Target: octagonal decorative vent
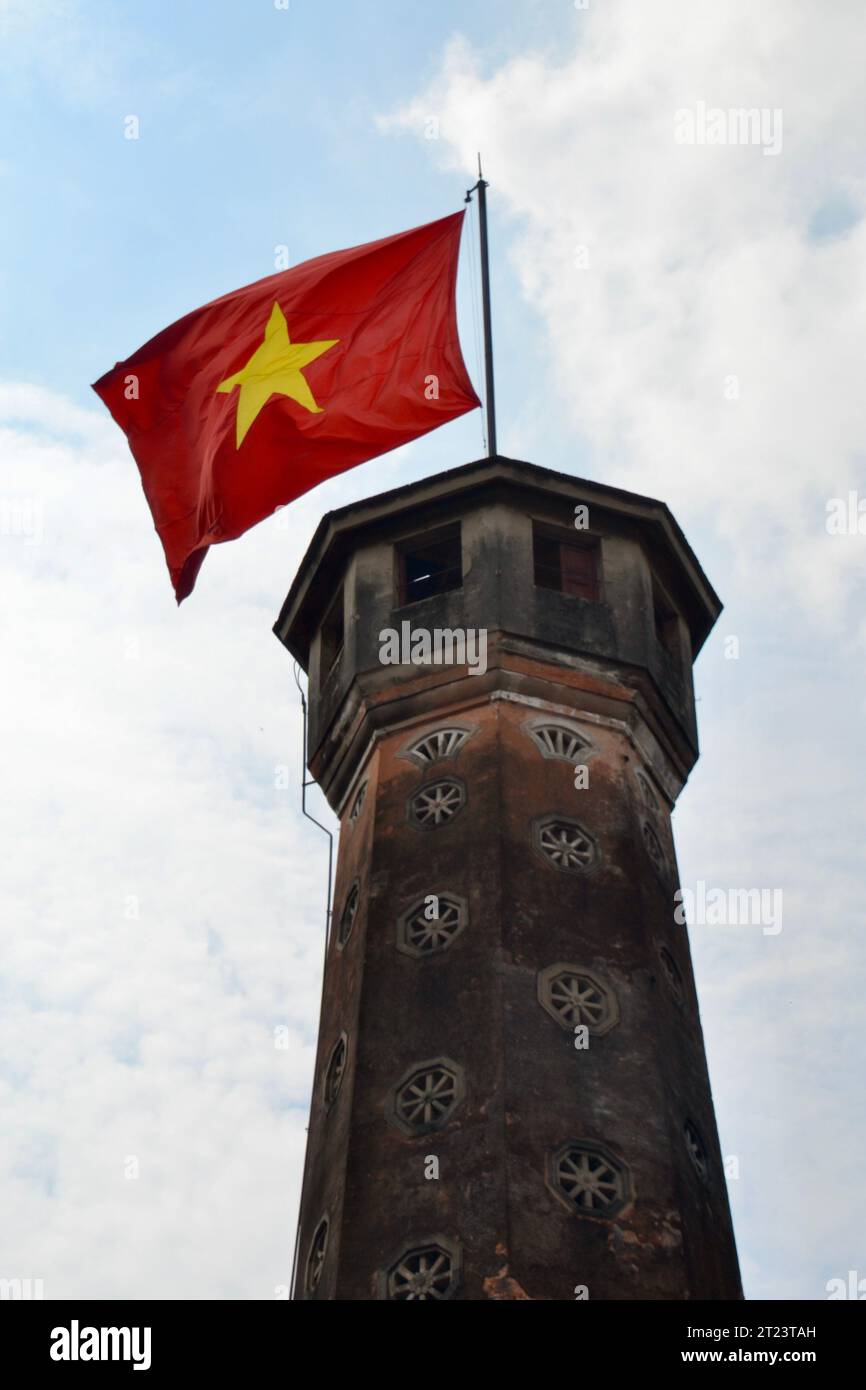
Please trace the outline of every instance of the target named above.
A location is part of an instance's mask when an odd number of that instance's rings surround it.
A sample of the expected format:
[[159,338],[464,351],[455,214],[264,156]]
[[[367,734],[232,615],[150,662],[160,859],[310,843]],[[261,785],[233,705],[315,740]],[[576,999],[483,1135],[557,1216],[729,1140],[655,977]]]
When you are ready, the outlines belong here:
[[527,732],[545,758],[561,760],[574,764],[582,762],[586,753],[591,746],[588,740],[578,732],[566,721],[551,719],[525,726]]
[[554,1191],[577,1214],[606,1218],[612,1217],[624,1207],[631,1197],[630,1177],[626,1165],[603,1146],[594,1142],[573,1141],[563,1146],[552,1155],[550,1160],[549,1179]]
[[647,821],[642,821],[642,837],[649,856],[658,874],[664,878],[667,866],[666,859],[659,838],[651,824]]
[[357,915],[360,897],[360,890],[359,881],[355,880],[347,895],[339,921],[337,933],[337,943],[340,948],[344,947],[348,940],[354,925]]
[[703,1182],[707,1182],[709,1175],[709,1162],[703,1141],[695,1125],[689,1119],[684,1126],[684,1136],[687,1149],[694,1168]]
[[409,817],[412,824],[421,829],[427,830],[436,828],[453,819],[465,805],[466,796],[463,784],[455,779],[444,779],[427,784],[411,797],[409,804]]
[[538,998],[542,1006],[565,1030],[572,1032],[576,1025],[585,1025],[590,1035],[602,1035],[610,1030],[619,1020],[618,1004],[613,991],[599,981],[597,977],[578,966],[560,963],[538,972]]
[[449,726],[434,731],[425,735],[407,749],[407,755],[423,767],[441,760],[455,757],[468,739],[472,731],[461,727]]
[[336,1042],[331,1052],[325,1072],[323,1087],[323,1095],[326,1108],[330,1109],[338,1097],[342,1084],[346,1066],[348,1051],[347,1036],[344,1031]]
[[635,776],[640,789],[643,801],[651,812],[656,815],[660,814],[661,808],[657,797],[651,786],[648,778],[643,771],[635,769]]
[[315,1293],[320,1282],[328,1246],[329,1222],[327,1217],[323,1217],[317,1227],[310,1246],[305,1271],[305,1289],[307,1294],[311,1296]]
[[359,789],[352,804],[349,816],[349,820],[350,824],[354,824],[359,819],[366,797],[368,783],[365,781]]
[[453,1297],[459,1285],[461,1268],[460,1247],[441,1236],[434,1236],[423,1243],[406,1250],[391,1266],[384,1277],[383,1297],[390,1300],[446,1300]]
[[[402,916],[398,924],[397,946],[408,955],[427,956],[446,949],[463,929],[469,919],[465,899],[449,894],[431,894],[429,898],[435,898],[435,905],[426,898]],[[437,916],[430,915],[435,909]]]
[[664,977],[667,985],[676,1002],[681,1006],[685,1003],[685,989],[682,975],[670,950],[664,946],[659,946],[658,951]]
[[568,872],[581,872],[590,869],[597,861],[598,855],[594,839],[576,822],[564,817],[550,816],[534,823],[533,834],[536,847],[555,868]]
[[391,1099],[390,1116],[403,1131],[411,1135],[424,1134],[443,1127],[465,1094],[463,1069],[448,1057],[441,1057],[416,1064],[407,1072],[394,1089]]

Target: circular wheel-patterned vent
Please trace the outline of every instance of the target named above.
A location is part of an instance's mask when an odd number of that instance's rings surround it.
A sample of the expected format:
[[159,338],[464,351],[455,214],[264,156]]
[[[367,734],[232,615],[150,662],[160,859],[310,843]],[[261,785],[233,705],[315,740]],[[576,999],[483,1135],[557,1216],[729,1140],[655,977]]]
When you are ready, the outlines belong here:
[[661,812],[659,802],[655,794],[645,773],[636,769],[635,774],[644,802],[653,814],[657,815]]
[[308,1295],[312,1296],[316,1291],[320,1282],[327,1252],[329,1229],[329,1222],[327,1217],[323,1217],[318,1226],[312,1240],[307,1260],[305,1274],[305,1289]]
[[459,1281],[459,1264],[454,1250],[438,1240],[406,1251],[388,1272],[386,1283],[386,1297],[391,1300],[446,1300],[453,1297]]
[[391,1115],[401,1129],[411,1135],[423,1134],[442,1127],[447,1123],[464,1094],[463,1070],[449,1058],[441,1057],[415,1065],[400,1081],[392,1094]]
[[436,915],[431,917],[432,908],[427,899],[420,903],[401,918],[398,927],[398,948],[407,954],[418,956],[428,956],[446,949],[463,929],[467,920],[467,910],[464,900],[453,895],[432,895],[437,900]]
[[346,1034],[343,1033],[332,1049],[325,1073],[323,1089],[325,1105],[329,1109],[333,1106],[340,1092],[345,1072],[348,1051]]
[[687,1149],[693,1165],[702,1181],[707,1183],[709,1176],[709,1162],[703,1141],[697,1129],[691,1121],[686,1121],[684,1128],[684,1136]]
[[664,946],[659,946],[659,955],[665,979],[669,989],[678,1005],[682,1006],[685,1001],[685,990],[682,975],[670,950]]
[[608,1218],[620,1211],[630,1199],[630,1182],[628,1170],[624,1164],[600,1144],[577,1142],[566,1144],[551,1157],[550,1179],[554,1190],[577,1214]]
[[592,867],[598,858],[594,841],[578,823],[561,817],[552,817],[535,824],[534,835],[537,848],[555,868],[568,872],[582,872]]
[[659,838],[654,829],[647,820],[642,825],[642,837],[650,858],[658,874],[664,876],[666,869],[666,862]]
[[356,880],[349,891],[339,921],[337,935],[337,943],[340,948],[345,946],[352,931],[357,915],[360,897],[360,883]]
[[599,1035],[608,1032],[620,1019],[615,994],[590,973],[577,966],[558,964],[541,971],[538,980],[538,998],[543,1007],[565,1030],[572,1031],[578,1025],[584,1025],[590,1034]]
[[410,800],[409,807],[410,820],[418,828],[427,830],[436,828],[453,819],[464,806],[466,797],[462,783],[452,779],[444,779],[427,785],[414,794]]

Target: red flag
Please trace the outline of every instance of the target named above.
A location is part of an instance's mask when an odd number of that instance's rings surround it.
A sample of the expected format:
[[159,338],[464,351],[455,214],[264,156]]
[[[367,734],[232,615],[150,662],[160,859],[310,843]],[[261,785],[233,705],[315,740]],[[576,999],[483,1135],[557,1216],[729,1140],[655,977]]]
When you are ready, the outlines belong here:
[[163,547],[178,603],[190,593],[209,545],[231,539],[327,478],[406,443],[479,405],[460,352],[454,300],[463,211],[413,230],[355,248],[324,255],[229,294],[183,317],[101,378],[93,387],[127,436]]

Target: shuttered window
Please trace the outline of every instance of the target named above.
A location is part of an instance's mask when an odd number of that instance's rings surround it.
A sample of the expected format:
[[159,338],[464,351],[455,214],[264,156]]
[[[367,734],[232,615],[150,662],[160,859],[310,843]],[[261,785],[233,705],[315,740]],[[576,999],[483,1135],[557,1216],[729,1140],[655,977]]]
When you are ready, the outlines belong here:
[[533,536],[534,562],[534,581],[537,586],[552,589],[594,602],[600,601],[599,565],[599,545],[597,539],[589,538],[576,541],[570,536],[536,523]]

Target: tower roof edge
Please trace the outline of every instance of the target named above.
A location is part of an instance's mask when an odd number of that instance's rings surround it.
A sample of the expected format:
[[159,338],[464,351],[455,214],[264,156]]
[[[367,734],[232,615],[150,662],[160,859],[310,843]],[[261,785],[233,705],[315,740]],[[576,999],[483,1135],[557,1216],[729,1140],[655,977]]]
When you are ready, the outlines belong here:
[[690,593],[689,620],[693,652],[696,656],[722,610],[721,602],[667,504],[650,497],[524,461],[501,456],[483,458],[415,480],[326,513],[319,522],[272,630],[306,670],[311,638],[328,603],[344,563],[362,533],[381,530],[413,509],[459,502],[486,491],[506,490],[549,495],[553,492],[652,528],[657,542],[669,553]]

